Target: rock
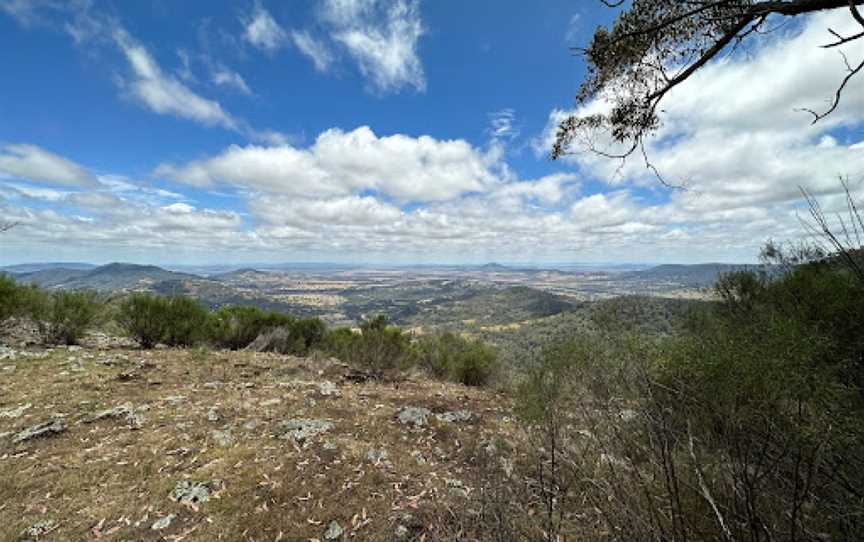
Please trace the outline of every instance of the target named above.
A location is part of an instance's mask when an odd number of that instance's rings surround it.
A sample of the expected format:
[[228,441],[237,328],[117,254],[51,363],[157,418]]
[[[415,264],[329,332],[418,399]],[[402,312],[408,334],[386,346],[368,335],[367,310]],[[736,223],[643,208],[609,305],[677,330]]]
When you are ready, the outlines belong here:
[[637,412],[631,409],[623,409],[618,414],[620,419],[625,422],[629,422],[637,417]]
[[54,419],[25,429],[14,436],[12,440],[13,443],[18,443],[37,438],[51,436],[64,432],[66,429],[66,425],[64,421],[59,419]]
[[21,534],[20,539],[23,541],[36,540],[57,528],[57,522],[49,519],[40,521],[25,529]]
[[259,424],[258,420],[253,419],[248,421],[243,425],[244,429],[249,430],[253,430],[257,428]]
[[340,393],[337,387],[333,382],[329,381],[325,381],[320,383],[318,387],[320,394],[324,396],[334,396],[339,397]]
[[236,442],[230,430],[223,431],[217,430],[211,431],[211,435],[218,445],[222,447],[231,447]]
[[279,423],[274,431],[274,435],[280,438],[288,438],[292,439],[298,444],[302,445],[311,438],[330,430],[334,427],[333,423],[329,421],[320,419],[304,419],[296,418]]
[[171,396],[165,397],[164,400],[171,403],[175,405],[182,403],[187,399],[186,396],[180,395],[173,395]]
[[91,423],[106,419],[124,417],[130,425],[132,429],[140,429],[143,425],[144,420],[142,415],[136,412],[131,402],[116,406],[116,407],[98,412],[84,420],[84,423]]
[[262,407],[269,407],[278,405],[281,403],[281,399],[277,398],[267,400],[263,401],[258,404]]
[[424,427],[427,423],[427,417],[431,415],[431,411],[422,407],[403,407],[398,414],[398,421],[404,425],[413,425],[416,427]]
[[152,530],[162,530],[168,528],[176,517],[174,514],[170,514],[161,518],[153,523],[151,527]]
[[474,416],[473,412],[466,410],[460,410],[456,411],[448,412],[437,414],[435,416],[439,421],[444,422],[450,423],[461,422],[467,422],[471,420]]
[[394,532],[394,536],[398,539],[403,539],[408,537],[410,533],[409,529],[403,525],[398,525]]
[[0,410],[0,418],[17,418],[21,416],[24,412],[32,407],[31,402],[16,408],[11,408],[3,410]]
[[207,417],[208,421],[213,422],[218,422],[222,419],[216,407],[214,406],[208,410]]
[[388,454],[385,449],[373,449],[368,450],[367,456],[367,460],[376,465],[389,465]]
[[333,520],[330,523],[327,529],[324,534],[324,538],[327,540],[336,540],[342,537],[344,533],[344,529],[342,527],[337,521]]
[[210,482],[201,482],[180,480],[170,494],[169,498],[181,504],[192,505],[208,502],[211,496],[211,489],[222,484],[216,481]]

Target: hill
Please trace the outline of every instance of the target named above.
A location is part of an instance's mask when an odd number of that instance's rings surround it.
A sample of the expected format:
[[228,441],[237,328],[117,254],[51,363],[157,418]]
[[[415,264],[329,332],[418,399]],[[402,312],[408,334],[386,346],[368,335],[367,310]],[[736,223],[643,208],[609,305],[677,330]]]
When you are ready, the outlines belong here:
[[496,392],[417,378],[397,381],[357,381],[348,367],[334,360],[315,360],[245,352],[157,351],[57,349],[0,355],[5,388],[0,404],[0,540],[20,540],[22,533],[45,534],[48,540],[391,540],[451,540],[431,530],[448,525],[449,510],[465,509],[476,491],[476,457],[498,447],[524,446],[505,398]]
[[654,282],[671,282],[692,287],[705,287],[713,285],[719,276],[725,273],[746,270],[756,270],[761,267],[757,265],[735,264],[707,263],[690,265],[676,264],[665,264],[650,268],[646,270],[624,273],[621,278]]
[[32,282],[46,287],[70,289],[90,289],[112,291],[120,291],[144,289],[163,281],[196,280],[202,280],[199,276],[165,270],[156,266],[119,263],[113,263],[88,270],[60,269],[47,270],[16,276],[19,281]]
[[0,267],[0,272],[6,272],[14,274],[21,274],[54,269],[85,270],[95,269],[97,266],[93,264],[74,262],[47,262],[45,263],[36,263],[20,264]]

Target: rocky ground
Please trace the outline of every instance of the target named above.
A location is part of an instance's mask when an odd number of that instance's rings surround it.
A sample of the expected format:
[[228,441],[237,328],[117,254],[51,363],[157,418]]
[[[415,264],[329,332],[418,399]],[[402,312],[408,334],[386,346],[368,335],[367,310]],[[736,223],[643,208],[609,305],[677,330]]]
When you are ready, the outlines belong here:
[[0,347],[0,540],[402,540],[433,540],[431,526],[446,511],[464,509],[474,490],[472,469],[518,440],[518,427],[504,398],[496,392],[433,381],[419,375],[386,381],[372,380],[333,359],[317,360],[248,352],[216,352],[202,349],[141,351],[99,337],[85,348]]

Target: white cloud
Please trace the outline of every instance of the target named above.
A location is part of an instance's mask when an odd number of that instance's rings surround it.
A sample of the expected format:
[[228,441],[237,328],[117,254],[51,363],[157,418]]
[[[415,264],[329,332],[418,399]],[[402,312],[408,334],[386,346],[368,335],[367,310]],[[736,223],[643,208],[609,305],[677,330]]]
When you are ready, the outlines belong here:
[[242,17],[241,21],[244,26],[244,39],[256,47],[269,52],[273,52],[281,47],[285,42],[287,38],[287,34],[264,7],[259,3],[257,3],[252,14]]
[[146,49],[138,43],[124,30],[119,28],[114,30],[114,39],[126,58],[134,76],[123,83],[131,97],[154,112],[176,116],[196,121],[206,125],[217,125],[234,130],[238,129],[238,122],[223,109],[218,102],[201,97],[176,79],[164,73]]
[[[655,224],[687,223],[691,233],[700,230],[702,224],[723,222],[731,239],[745,232],[754,235],[750,250],[754,253],[763,236],[795,235],[802,232],[793,208],[801,202],[800,185],[823,197],[841,190],[838,176],[860,177],[864,172],[864,154],[847,140],[850,128],[864,123],[864,78],[852,79],[836,112],[812,126],[810,116],[799,109],[825,110],[846,70],[837,51],[818,47],[832,38],[826,28],[851,34],[856,26],[842,9],[810,17],[798,31],[776,35],[747,56],[734,56],[709,65],[671,92],[662,104],[664,123],[657,135],[646,142],[647,157],[669,183],[683,183],[689,190],[673,192],[664,205],[646,208],[644,203],[627,199],[629,206],[615,205],[610,194],[593,196],[573,210],[595,221],[626,221],[628,214]],[[614,186],[658,187],[660,182],[637,155],[624,164],[585,152],[568,156],[564,160]],[[539,157],[548,153],[559,121],[574,111],[554,110],[542,136],[535,142]],[[845,51],[849,58],[864,58],[864,42],[852,42]],[[600,112],[607,106],[599,100],[574,113]]]
[[494,138],[499,140],[504,139],[510,140],[518,137],[520,132],[515,123],[516,119],[515,114],[515,110],[511,108],[507,108],[489,114],[490,125],[489,134]]
[[304,54],[312,60],[316,70],[320,72],[326,72],[335,59],[327,46],[324,42],[313,37],[309,32],[305,31],[292,31],[291,36],[295,46]]
[[28,180],[39,181],[71,187],[94,187],[100,185],[95,177],[81,166],[71,161],[31,144],[14,144],[4,146],[0,152],[0,173]]
[[378,0],[328,0],[322,7],[322,19],[330,28],[331,37],[346,48],[349,54],[356,62],[361,72],[370,82],[372,89],[378,92],[395,92],[406,86],[413,86],[418,92],[426,89],[425,73],[417,51],[417,43],[425,31],[420,15],[418,0],[395,0],[389,3]]
[[498,181],[493,169],[496,165],[492,159],[463,140],[437,140],[428,136],[415,138],[399,134],[380,138],[368,127],[361,127],[349,132],[333,129],[323,132],[310,148],[300,149],[286,145],[276,147],[232,146],[218,156],[178,166],[166,164],[156,169],[157,175],[197,186],[208,186],[225,183],[260,191],[307,196],[327,196],[346,195],[368,190],[377,191],[401,201],[438,201],[454,198],[466,193],[482,191]]
[[211,79],[214,84],[227,87],[232,88],[246,95],[250,95],[251,91],[243,77],[238,73],[230,70],[222,66],[216,66],[211,74]]

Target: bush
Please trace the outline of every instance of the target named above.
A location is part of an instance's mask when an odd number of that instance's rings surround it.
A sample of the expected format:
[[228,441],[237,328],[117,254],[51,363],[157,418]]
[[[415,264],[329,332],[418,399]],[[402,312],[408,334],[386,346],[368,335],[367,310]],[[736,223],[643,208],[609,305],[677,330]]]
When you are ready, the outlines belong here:
[[221,308],[210,316],[210,331],[211,339],[216,346],[233,350],[245,348],[261,335],[278,327],[291,327],[296,320],[288,315],[276,312],[266,312],[256,307],[235,305]]
[[126,333],[137,341],[142,348],[150,349],[160,342],[166,334],[169,313],[168,302],[166,298],[146,293],[136,293],[121,303],[117,317],[117,322]]
[[414,363],[415,353],[411,343],[411,336],[397,327],[389,325],[386,316],[381,315],[361,323],[359,334],[345,327],[328,332],[324,341],[324,348],[331,354],[343,361],[371,371],[380,376],[384,371],[392,369],[404,369]]
[[478,340],[469,340],[452,333],[446,333],[441,335],[422,338],[418,343],[419,358],[421,365],[436,377],[449,379],[470,386],[481,386],[487,384],[498,368],[498,362],[497,353],[489,346]]
[[[98,300],[97,293],[90,291],[56,291],[51,294],[42,296],[40,301],[31,301],[35,317],[45,340],[49,343],[71,345],[76,344],[87,330],[98,321],[104,305]],[[30,299],[36,299],[35,295]]]
[[209,313],[207,309],[197,301],[185,296],[177,295],[165,299],[165,323],[164,332],[161,341],[170,346],[192,346],[207,338],[208,334]]
[[17,283],[14,278],[4,274],[0,274],[0,323],[14,316],[32,316],[36,310],[43,292],[34,286],[30,286]]
[[263,351],[295,355],[306,355],[323,341],[327,331],[325,323],[317,318],[297,320],[290,324],[272,328],[259,335],[247,348],[256,351],[265,352]]

